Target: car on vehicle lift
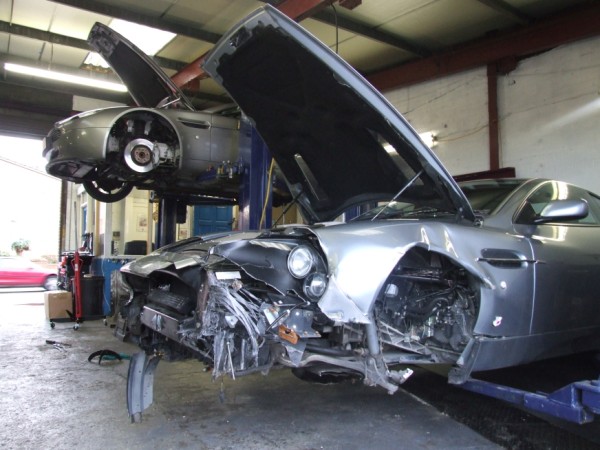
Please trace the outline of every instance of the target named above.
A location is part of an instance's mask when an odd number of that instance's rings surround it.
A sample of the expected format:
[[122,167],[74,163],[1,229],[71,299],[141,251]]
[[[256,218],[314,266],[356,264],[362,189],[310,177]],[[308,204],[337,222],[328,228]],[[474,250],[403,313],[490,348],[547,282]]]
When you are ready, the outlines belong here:
[[[128,409],[134,420],[151,401],[152,376],[159,360],[199,359],[211,368],[213,377],[239,376],[285,366],[306,380],[355,378],[393,393],[411,374],[410,365],[449,365],[449,383],[464,384],[474,372],[519,365],[546,358],[600,348],[600,221],[600,196],[562,181],[538,179],[486,180],[458,185],[400,113],[353,69],[307,31],[268,5],[247,17],[224,36],[207,57],[202,67],[225,89],[251,119],[274,157],[307,224],[278,226],[263,231],[230,233],[188,239],[162,248],[124,266],[113,283],[113,300],[118,306],[117,336],[137,343],[143,350],[132,359],[128,380]],[[356,206],[371,209],[346,224],[332,221]]]
[[239,174],[243,169],[238,156],[239,142],[239,119],[218,113],[196,111],[192,103],[155,62],[126,39],[103,24],[96,22],[89,35],[88,42],[91,48],[101,54],[123,81],[137,106],[112,107],[83,112],[56,123],[45,139],[43,154],[47,161],[46,172],[60,178],[77,183],[82,183],[89,195],[102,202],[114,202],[125,198],[133,188],[152,190],[159,196],[167,194],[212,196],[228,198],[236,198],[239,191]]

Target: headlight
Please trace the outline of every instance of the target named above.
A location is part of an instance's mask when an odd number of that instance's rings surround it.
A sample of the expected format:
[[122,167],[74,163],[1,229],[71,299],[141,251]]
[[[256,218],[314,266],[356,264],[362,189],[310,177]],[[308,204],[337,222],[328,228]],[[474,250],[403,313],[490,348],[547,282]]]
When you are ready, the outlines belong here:
[[293,276],[297,278],[304,278],[310,273],[315,263],[313,253],[308,246],[298,246],[291,251],[288,257],[288,269]]
[[324,274],[316,272],[312,274],[307,277],[304,283],[304,292],[310,299],[314,300],[318,300],[324,293],[327,286],[327,278]]

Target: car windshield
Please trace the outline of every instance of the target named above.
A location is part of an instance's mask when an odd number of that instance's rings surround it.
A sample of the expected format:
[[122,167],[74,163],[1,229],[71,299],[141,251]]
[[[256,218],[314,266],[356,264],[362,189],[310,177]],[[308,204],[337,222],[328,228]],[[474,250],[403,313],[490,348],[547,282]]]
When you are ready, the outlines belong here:
[[353,219],[357,221],[361,220],[386,219],[415,218],[433,218],[443,216],[455,215],[456,211],[451,211],[427,205],[421,205],[410,203],[393,201],[384,205],[380,205],[368,211]]
[[518,187],[525,181],[521,179],[490,179],[488,180],[480,180],[460,183],[459,186],[467,198],[473,210],[478,213],[483,214],[490,214]]
[[[490,214],[519,186],[523,183],[523,179],[502,179],[496,180],[492,179],[490,180],[480,180],[460,183],[459,185],[470,203],[474,211],[480,214]],[[456,211],[446,209],[426,204],[398,201],[393,201],[385,204],[380,204],[364,213],[353,219],[353,221],[368,220],[411,218],[434,218],[455,215]]]

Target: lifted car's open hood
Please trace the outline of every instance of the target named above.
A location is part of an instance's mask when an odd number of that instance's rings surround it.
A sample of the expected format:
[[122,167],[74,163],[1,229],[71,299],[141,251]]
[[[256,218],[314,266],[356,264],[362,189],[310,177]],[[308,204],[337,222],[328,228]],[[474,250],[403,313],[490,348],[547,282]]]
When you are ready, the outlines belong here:
[[292,194],[297,197],[309,221],[329,221],[349,208],[360,204],[389,200],[404,188],[415,175],[421,173],[398,199],[453,211],[465,218],[473,220],[473,212],[462,192],[434,154],[420,139],[418,135],[389,102],[351,67],[314,37],[274,8],[268,5],[249,16],[224,36],[206,58],[203,69],[225,88],[254,123],[288,181]]
[[133,44],[118,33],[101,23],[96,23],[91,29],[88,39],[88,44],[103,57],[122,80],[136,104],[143,107],[158,107],[175,100],[179,99],[180,106],[194,111],[194,108],[191,103],[173,82],[160,68],[154,61]]

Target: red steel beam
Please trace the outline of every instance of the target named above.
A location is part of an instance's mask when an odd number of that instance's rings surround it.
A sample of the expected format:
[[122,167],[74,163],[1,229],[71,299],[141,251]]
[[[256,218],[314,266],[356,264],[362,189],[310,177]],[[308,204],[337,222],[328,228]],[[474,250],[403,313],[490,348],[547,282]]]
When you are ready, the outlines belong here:
[[315,14],[336,1],[334,0],[286,0],[276,6],[277,9],[295,21],[299,22]]
[[511,32],[480,40],[461,46],[447,52],[368,75],[367,78],[378,90],[383,91],[406,86],[486,65],[510,57],[523,57],[548,50],[561,45],[600,34],[600,4],[594,3],[589,6],[563,13]]
[[[312,15],[333,3],[336,0],[286,0],[275,7],[292,19],[298,22]],[[177,73],[171,77],[174,83],[179,87],[183,86],[195,79],[207,78],[207,75],[200,66],[206,57],[206,53],[182,69]]]
[[490,170],[497,170],[500,168],[499,143],[499,127],[498,108],[497,85],[497,79],[498,71],[495,64],[489,64],[487,67],[487,79],[488,101],[489,147],[489,166]]

